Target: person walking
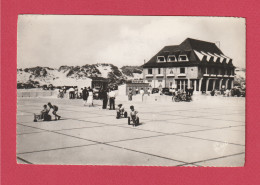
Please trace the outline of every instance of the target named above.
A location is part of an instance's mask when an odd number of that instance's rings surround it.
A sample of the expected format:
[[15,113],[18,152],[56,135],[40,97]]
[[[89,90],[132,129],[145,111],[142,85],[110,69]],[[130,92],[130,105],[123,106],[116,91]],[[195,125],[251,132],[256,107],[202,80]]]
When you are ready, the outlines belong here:
[[82,92],[82,96],[84,103],[84,107],[86,105],[88,97],[88,92],[86,87],[85,86]]
[[131,101],[132,101],[133,92],[131,88],[129,90],[128,96],[128,100]]
[[110,110],[113,110],[111,109],[115,110],[115,90],[114,92],[112,88],[109,93],[109,98]]

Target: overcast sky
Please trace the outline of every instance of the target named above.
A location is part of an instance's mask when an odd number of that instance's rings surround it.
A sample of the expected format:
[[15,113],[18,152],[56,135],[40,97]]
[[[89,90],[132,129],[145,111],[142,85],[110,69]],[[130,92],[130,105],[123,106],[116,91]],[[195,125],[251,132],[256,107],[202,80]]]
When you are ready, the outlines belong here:
[[57,68],[62,65],[80,65],[98,63],[111,63],[120,67],[124,65],[142,65],[145,59],[147,61],[166,45],[177,45],[187,38],[192,38],[212,42],[220,41],[220,48],[225,55],[233,59],[233,64],[238,67],[245,67],[245,19],[241,18],[197,17],[156,16],[100,16],[78,15],[20,15],[18,19],[18,68],[41,66]]

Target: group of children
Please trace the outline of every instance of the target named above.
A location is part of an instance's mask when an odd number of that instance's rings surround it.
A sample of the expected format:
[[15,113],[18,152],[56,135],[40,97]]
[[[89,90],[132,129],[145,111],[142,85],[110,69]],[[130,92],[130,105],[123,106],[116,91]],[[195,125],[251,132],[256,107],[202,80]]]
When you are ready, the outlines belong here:
[[[51,121],[51,115],[50,117],[49,113],[51,109],[53,110],[52,113],[55,117],[55,120],[59,119],[62,117],[57,114],[58,108],[58,106],[54,105],[53,105],[49,102],[48,104],[43,106],[43,110],[37,115],[38,114],[34,114],[34,121],[37,122],[37,120],[50,121]],[[139,125],[139,120],[138,113],[135,109],[133,105],[131,105],[130,108],[130,116],[128,118],[128,123],[129,125],[131,120],[133,122],[133,126],[137,126],[138,123]],[[127,113],[124,108],[122,104],[119,104],[117,110],[117,116],[118,120],[121,116],[122,115],[124,115],[124,117],[127,117]]]
[[52,109],[53,110],[52,113],[55,117],[55,120],[59,119],[58,120],[62,117],[57,114],[58,108],[58,106],[54,105],[53,105],[49,102],[48,104],[43,106],[43,110],[39,113],[41,114],[36,115],[38,114],[34,114],[34,121],[37,122],[37,120],[50,121],[51,121],[51,116],[49,115],[49,111]]
[[[130,122],[133,122],[133,126],[137,126],[138,123],[139,125],[139,118],[137,114],[138,114],[138,110],[137,112],[132,104],[130,107],[130,116],[128,118],[128,123],[130,126]],[[121,115],[124,115],[125,118],[127,114],[122,104],[118,104],[117,113],[117,119],[119,119]]]

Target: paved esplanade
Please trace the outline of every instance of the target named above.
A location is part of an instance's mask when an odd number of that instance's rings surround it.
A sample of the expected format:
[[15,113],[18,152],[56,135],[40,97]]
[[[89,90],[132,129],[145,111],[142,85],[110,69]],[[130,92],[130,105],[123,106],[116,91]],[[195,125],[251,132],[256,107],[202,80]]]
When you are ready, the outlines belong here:
[[[102,110],[100,101],[94,101],[96,107],[83,107],[83,101],[51,98],[18,98],[17,127],[17,163],[49,164],[120,165],[149,165],[172,166],[243,166],[245,154],[245,98],[229,97],[216,97],[196,95],[193,102],[150,102],[146,103],[138,102],[116,101],[116,104],[123,103],[125,108],[129,111],[129,107],[132,103],[139,112],[141,125],[134,127],[128,125],[126,118],[116,119],[116,111]],[[62,120],[46,122],[33,122],[33,113],[37,113],[41,110],[43,105],[50,101],[59,107],[58,114],[62,116]]]

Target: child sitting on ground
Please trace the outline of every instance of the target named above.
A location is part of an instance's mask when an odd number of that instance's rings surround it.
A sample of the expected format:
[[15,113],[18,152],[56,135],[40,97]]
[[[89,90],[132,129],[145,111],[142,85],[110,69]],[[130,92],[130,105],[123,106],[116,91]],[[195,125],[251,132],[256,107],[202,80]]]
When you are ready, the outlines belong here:
[[52,112],[55,117],[55,119],[56,121],[58,117],[58,121],[61,117],[62,116],[57,115],[58,107],[59,106],[53,105],[49,102],[48,104],[49,108],[50,109],[48,110],[53,109],[53,112]]
[[34,120],[36,123],[38,118],[40,120],[41,119],[45,121],[50,121],[48,119],[48,115],[49,111],[46,104],[45,106],[44,104],[43,109],[40,113],[39,115],[35,114],[34,115]]

